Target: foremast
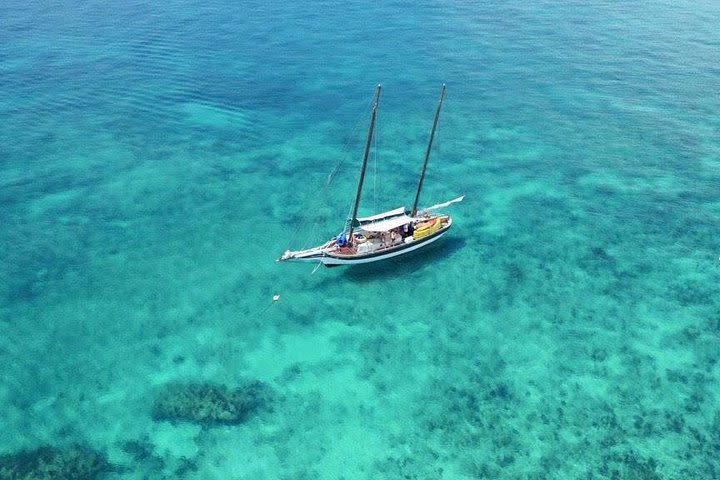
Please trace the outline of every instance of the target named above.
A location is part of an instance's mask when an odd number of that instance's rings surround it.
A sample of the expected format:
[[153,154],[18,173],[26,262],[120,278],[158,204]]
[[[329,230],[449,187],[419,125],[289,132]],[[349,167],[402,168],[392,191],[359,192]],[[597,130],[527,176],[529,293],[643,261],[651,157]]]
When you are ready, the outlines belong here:
[[417,213],[417,209],[421,191],[425,175],[426,169],[432,146],[434,137],[436,130],[443,101],[446,86],[443,83],[441,90],[440,96],[430,136],[421,171],[417,189],[410,216],[414,217]]
[[352,245],[353,241],[352,236],[355,224],[357,223],[357,216],[364,180],[369,154],[375,127],[378,103],[382,85],[378,84],[376,89],[376,93],[373,104],[369,129],[366,142],[361,170],[351,218],[350,217],[348,233],[346,237],[348,244]]

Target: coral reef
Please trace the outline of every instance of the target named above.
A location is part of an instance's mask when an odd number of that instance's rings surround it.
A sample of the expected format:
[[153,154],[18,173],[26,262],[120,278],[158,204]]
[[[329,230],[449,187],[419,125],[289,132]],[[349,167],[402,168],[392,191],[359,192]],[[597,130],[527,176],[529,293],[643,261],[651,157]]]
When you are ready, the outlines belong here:
[[66,447],[55,447],[45,446],[33,450],[0,456],[0,480],[90,480],[99,479],[110,470],[110,466],[104,455],[90,448],[78,445],[71,445]]
[[170,384],[163,387],[156,397],[152,411],[152,419],[159,421],[172,421],[196,423],[204,426],[241,424],[246,421],[251,414],[268,407],[271,395],[270,389],[266,384],[259,382],[253,382],[237,388],[231,389],[223,385],[207,383]]
[[165,468],[165,462],[163,458],[155,453],[153,445],[145,438],[140,440],[130,440],[122,443],[121,448],[123,452],[130,456],[134,465],[141,468],[146,471],[155,473],[160,472]]

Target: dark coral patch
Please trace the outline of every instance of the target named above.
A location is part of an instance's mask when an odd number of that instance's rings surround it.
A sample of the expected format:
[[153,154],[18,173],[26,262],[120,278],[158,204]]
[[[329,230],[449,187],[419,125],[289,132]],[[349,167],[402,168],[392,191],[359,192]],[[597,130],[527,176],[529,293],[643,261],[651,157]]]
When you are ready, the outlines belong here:
[[259,382],[254,382],[238,388],[231,389],[223,385],[208,383],[170,384],[162,388],[155,400],[152,411],[153,419],[159,421],[169,421],[188,422],[206,426],[219,425],[234,425],[244,423],[254,413],[269,406],[270,398],[270,389],[266,384]]
[[97,480],[110,470],[110,465],[104,455],[90,448],[78,445],[71,445],[67,447],[41,447],[34,450],[22,451],[18,453],[0,456],[0,480]]

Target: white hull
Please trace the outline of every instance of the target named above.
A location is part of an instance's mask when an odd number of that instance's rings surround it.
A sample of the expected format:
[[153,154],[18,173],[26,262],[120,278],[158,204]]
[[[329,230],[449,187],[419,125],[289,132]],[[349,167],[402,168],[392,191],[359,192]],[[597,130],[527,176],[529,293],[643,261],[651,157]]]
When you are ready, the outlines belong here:
[[384,254],[379,254],[366,258],[346,258],[348,259],[326,256],[317,260],[326,265],[346,265],[370,263],[383,260],[402,255],[421,248],[434,242],[444,235],[448,230],[447,228],[433,237],[423,242],[417,242],[415,245],[411,244],[405,248],[394,251],[390,251]]
[[288,252],[278,261],[314,262],[322,263],[327,266],[334,266],[360,264],[371,263],[384,260],[402,255],[419,249],[434,242],[447,233],[452,224],[452,220],[448,217],[448,224],[441,230],[425,238],[402,245],[402,247],[394,247],[388,248],[385,252],[381,251],[377,251],[358,255],[340,255],[334,254],[333,247],[322,246],[302,251]]

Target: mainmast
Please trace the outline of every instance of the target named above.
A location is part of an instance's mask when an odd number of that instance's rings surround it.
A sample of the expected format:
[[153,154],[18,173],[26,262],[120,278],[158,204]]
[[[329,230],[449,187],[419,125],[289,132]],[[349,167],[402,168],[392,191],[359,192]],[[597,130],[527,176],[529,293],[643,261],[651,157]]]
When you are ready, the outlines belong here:
[[433,125],[422,168],[415,198],[411,211],[411,216],[415,216],[417,214],[417,210],[420,194],[424,179],[427,165],[437,125],[445,91],[445,83],[442,87]]
[[352,237],[353,229],[357,219],[357,215],[366,169],[368,159],[376,121],[378,102],[381,90],[381,85],[378,85],[376,89],[376,93],[372,109],[370,124],[365,147],[363,160],[352,215],[350,222],[349,231],[347,235],[347,240],[349,244],[353,244]]

